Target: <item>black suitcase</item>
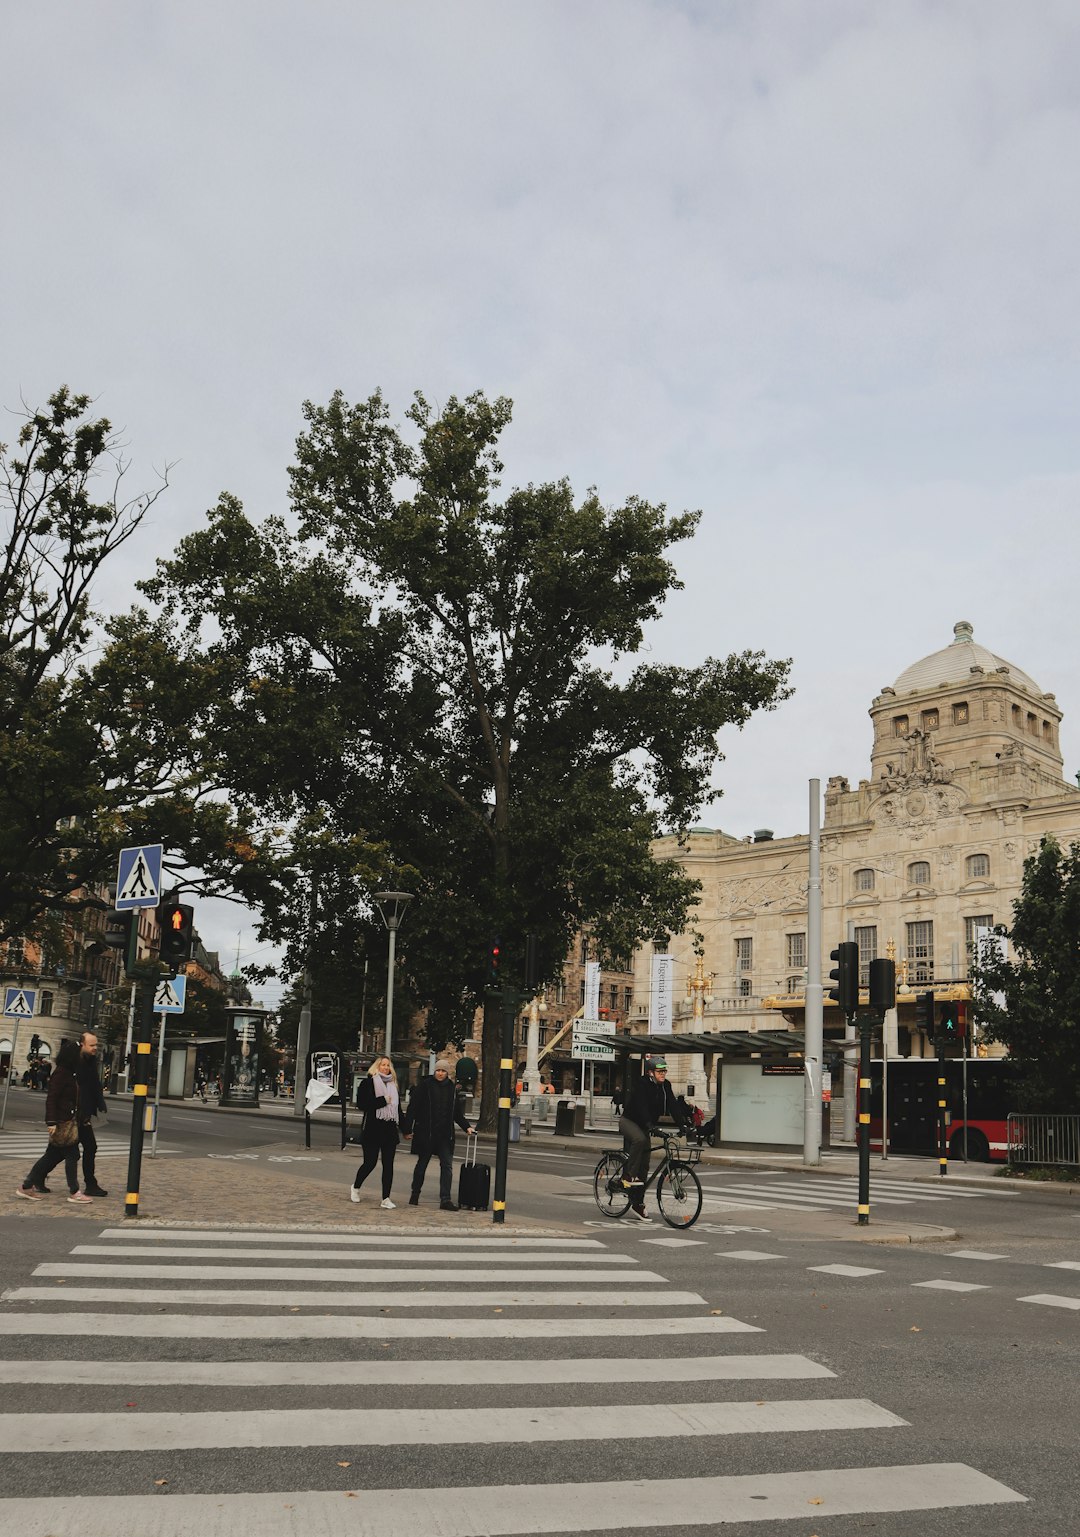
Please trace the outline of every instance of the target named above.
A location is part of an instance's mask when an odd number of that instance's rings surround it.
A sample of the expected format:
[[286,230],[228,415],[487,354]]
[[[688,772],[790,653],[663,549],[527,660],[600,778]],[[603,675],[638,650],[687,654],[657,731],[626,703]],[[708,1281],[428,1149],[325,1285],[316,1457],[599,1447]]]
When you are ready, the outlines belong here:
[[485,1212],[489,1208],[491,1172],[489,1165],[476,1162],[476,1136],[468,1136],[465,1154],[459,1172],[458,1204],[461,1208]]

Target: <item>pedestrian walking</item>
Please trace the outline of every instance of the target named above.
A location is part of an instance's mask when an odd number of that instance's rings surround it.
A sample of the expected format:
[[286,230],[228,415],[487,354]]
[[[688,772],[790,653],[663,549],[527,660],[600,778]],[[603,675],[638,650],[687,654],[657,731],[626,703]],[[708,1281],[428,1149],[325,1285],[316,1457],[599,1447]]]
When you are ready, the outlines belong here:
[[97,1141],[91,1118],[100,1113],[107,1114],[107,1107],[98,1072],[98,1038],[93,1032],[83,1031],[79,1041],[80,1054],[78,1071],[79,1095],[78,1119],[85,1192],[90,1197],[105,1197],[108,1192],[97,1183],[96,1168]]
[[395,1203],[390,1199],[393,1179],[394,1161],[399,1139],[400,1103],[398,1084],[391,1060],[384,1056],[372,1063],[357,1095],[357,1105],[363,1115],[361,1138],[364,1160],[356,1172],[351,1190],[351,1200],[358,1203],[360,1188],[381,1157],[382,1163],[382,1209],[395,1210]]
[[613,1111],[616,1116],[621,1116],[624,1104],[624,1097],[623,1092],[620,1088],[616,1087],[611,1094],[611,1102]]
[[16,1187],[16,1194],[26,1199],[39,1200],[50,1192],[45,1182],[48,1175],[59,1163],[64,1162],[70,1204],[92,1204],[92,1198],[79,1191],[79,1126],[78,1122],[80,1049],[76,1043],[65,1041],[59,1048],[54,1069],[49,1081],[46,1103],[46,1121],[49,1137],[47,1149],[31,1170],[21,1185]]
[[436,1062],[433,1074],[419,1080],[412,1093],[403,1121],[404,1134],[413,1138],[413,1150],[417,1157],[409,1201],[410,1205],[417,1206],[430,1158],[438,1156],[440,1168],[440,1209],[453,1212],[459,1209],[452,1199],[452,1172],[456,1125],[472,1137],[475,1133],[461,1112],[456,1086],[450,1078],[451,1065],[448,1059],[440,1058]]

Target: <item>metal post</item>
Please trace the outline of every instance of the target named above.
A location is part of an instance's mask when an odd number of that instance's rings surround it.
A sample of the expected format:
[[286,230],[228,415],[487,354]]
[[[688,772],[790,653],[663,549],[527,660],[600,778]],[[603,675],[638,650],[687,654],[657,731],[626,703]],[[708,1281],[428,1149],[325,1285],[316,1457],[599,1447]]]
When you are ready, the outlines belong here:
[[151,1046],[153,1016],[154,982],[149,980],[142,983],[143,997],[138,1003],[134,1045],[134,1076],[127,1188],[124,1217],[137,1219],[141,1173],[141,1165],[144,1137],[148,1071]]
[[156,1158],[156,1152],[161,1091],[161,1079],[163,1066],[164,1044],[164,1039],[166,1024],[166,1016],[163,1011],[159,1016],[159,1035],[157,1059],[157,1070],[154,1101],[155,1112],[151,1148],[151,1158]]
[[505,1223],[506,1194],[511,1102],[514,1035],[516,999],[505,983],[501,991],[502,1020],[495,1177],[492,1207],[494,1224]]
[[[821,1161],[821,1069],[823,1050],[822,907],[820,848],[820,779],[810,779],[809,798],[809,848],[807,950],[807,976],[805,1000],[804,1117],[803,1157],[805,1166],[819,1165]],[[717,1097],[719,1110],[719,1084]]]
[[19,1020],[16,1018],[12,1030],[12,1045],[8,1072],[5,1083],[2,1107],[0,1107],[0,1130],[4,1128],[10,1085],[15,1069],[15,1054],[18,1041]]
[[[130,991],[124,1062],[123,1066],[124,1076],[124,1093],[129,1092],[131,1087],[131,1060],[133,1045],[133,1035],[136,1007],[136,982],[132,981]],[[133,919],[133,927],[137,920],[137,911]]]
[[940,1035],[935,1038],[935,1048],[937,1060],[937,1079],[938,1093],[937,1108],[939,1171],[942,1178],[946,1177],[948,1170],[948,1156],[946,1114],[947,1110],[945,1066],[943,1051],[943,1040]]
[[396,925],[389,928],[388,947],[388,973],[386,995],[386,1013],[384,1043],[384,1055],[391,1059],[392,1045],[394,982],[396,942]]
[[869,1225],[870,1217],[870,1078],[872,1016],[868,1015],[860,1017],[859,1024],[860,1054],[859,1058],[858,1171],[858,1206],[857,1225]]
[[969,1161],[968,1134],[968,1049],[967,1022],[966,1017],[964,1021],[965,1026],[962,1038],[962,1100],[963,1126],[963,1158],[965,1163]]
[[307,1060],[310,1048],[312,1009],[312,977],[311,958],[317,914],[317,894],[312,875],[309,899],[308,932],[302,986],[302,1006],[299,1014],[294,1077],[293,1118],[297,1118],[305,1113]]

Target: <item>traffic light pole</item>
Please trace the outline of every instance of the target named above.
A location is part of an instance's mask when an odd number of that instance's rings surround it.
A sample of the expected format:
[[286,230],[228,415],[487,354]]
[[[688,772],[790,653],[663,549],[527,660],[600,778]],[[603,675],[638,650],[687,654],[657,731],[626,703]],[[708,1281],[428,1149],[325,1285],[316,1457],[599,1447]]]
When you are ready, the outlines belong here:
[[858,1093],[858,1203],[857,1225],[868,1225],[870,1220],[870,1110],[871,1090],[870,1075],[872,1030],[875,1020],[873,1015],[863,1015],[857,1020],[859,1037]]
[[512,1086],[512,1079],[516,1001],[514,991],[504,982],[499,994],[501,1011],[501,1039],[495,1177],[492,1207],[494,1224],[505,1223],[506,1193]]
[[138,1218],[138,1210],[148,1082],[148,1074],[151,1045],[155,983],[151,978],[140,981],[136,1009],[132,1094],[132,1113],[127,1184],[124,1215],[126,1219]]
[[942,1178],[947,1176],[948,1169],[946,1077],[945,1072],[944,1041],[940,1034],[935,1037],[935,1046],[937,1061],[937,1117],[939,1172]]

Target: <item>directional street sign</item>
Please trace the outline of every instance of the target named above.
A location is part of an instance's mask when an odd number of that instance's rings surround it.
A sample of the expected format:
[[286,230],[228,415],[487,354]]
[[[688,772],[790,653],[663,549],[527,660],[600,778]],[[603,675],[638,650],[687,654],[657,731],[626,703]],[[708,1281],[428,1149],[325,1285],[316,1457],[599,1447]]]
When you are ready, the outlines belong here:
[[612,1049],[592,1042],[585,1038],[595,1035],[616,1034],[616,1025],[614,1021],[589,1020],[582,1019],[573,1021],[572,1033],[571,1056],[572,1060],[615,1061],[615,1053]]
[[158,906],[160,896],[163,846],[157,845],[134,847],[120,850],[115,907],[119,911]]
[[156,986],[153,1006],[154,1012],[168,1014],[181,1014],[185,1012],[186,990],[186,976],[163,977]]
[[4,1016],[20,1019],[29,1019],[35,1014],[37,990],[8,985],[5,992]]

